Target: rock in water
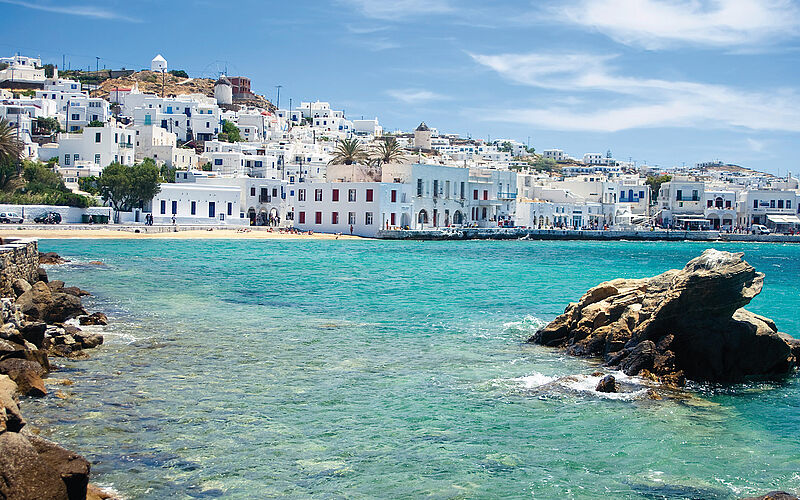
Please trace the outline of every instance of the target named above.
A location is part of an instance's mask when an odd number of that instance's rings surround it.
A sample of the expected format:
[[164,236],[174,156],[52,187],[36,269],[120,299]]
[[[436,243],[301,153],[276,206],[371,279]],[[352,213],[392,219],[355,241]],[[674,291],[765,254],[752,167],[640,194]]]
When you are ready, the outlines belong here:
[[46,462],[42,460],[34,446],[20,433],[12,432],[5,432],[0,435],[0,498],[23,500],[37,500],[41,499],[68,500],[67,489],[58,472],[52,469]]
[[764,276],[742,259],[743,253],[732,253],[708,249],[680,270],[671,270],[655,277],[642,279],[617,279],[603,283],[587,291],[578,302],[569,304],[564,313],[531,337],[528,342],[567,349],[570,354],[584,356],[603,356],[609,366],[620,368],[629,376],[647,370],[669,384],[683,383],[684,377],[700,381],[735,382],[749,376],[767,376],[787,374],[799,363],[797,340],[778,332],[773,321],[743,309],[762,289]]
[[782,491],[773,491],[761,496],[755,497],[742,498],[741,500],[798,500],[798,497],[792,494]]
[[598,382],[595,390],[598,392],[609,393],[617,393],[617,386],[615,378],[613,375],[607,375]]
[[100,312],[95,312],[90,315],[86,316],[81,316],[79,319],[79,323],[82,325],[108,325],[108,318],[104,313]]
[[53,470],[59,474],[66,488],[69,500],[86,499],[90,470],[90,463],[82,457],[48,440],[32,434],[27,434],[27,439],[37,451],[41,460]]

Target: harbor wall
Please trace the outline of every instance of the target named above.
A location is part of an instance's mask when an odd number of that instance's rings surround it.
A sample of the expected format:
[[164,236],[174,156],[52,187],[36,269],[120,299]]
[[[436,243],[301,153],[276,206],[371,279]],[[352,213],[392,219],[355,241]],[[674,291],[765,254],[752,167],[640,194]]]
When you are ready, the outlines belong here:
[[38,270],[39,264],[38,245],[36,239],[8,238],[3,238],[0,247],[0,296],[6,297],[13,296],[12,283],[20,277],[31,283],[38,281]]

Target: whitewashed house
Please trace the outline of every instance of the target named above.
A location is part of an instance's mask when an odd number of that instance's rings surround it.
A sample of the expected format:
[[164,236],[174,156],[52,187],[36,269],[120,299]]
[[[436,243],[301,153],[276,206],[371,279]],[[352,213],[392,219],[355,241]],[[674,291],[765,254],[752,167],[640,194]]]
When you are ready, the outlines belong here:
[[4,85],[13,88],[19,88],[25,86],[37,86],[41,88],[45,81],[45,74],[41,60],[42,59],[16,55],[14,56],[0,58],[0,63],[8,66],[4,69],[0,70],[0,85]]
[[79,162],[88,162],[103,168],[115,162],[131,166],[135,161],[135,131],[122,127],[108,125],[104,127],[88,127],[79,133],[62,133],[58,135],[58,143],[45,145],[39,149],[40,159],[46,161],[56,156],[61,167],[73,167]]

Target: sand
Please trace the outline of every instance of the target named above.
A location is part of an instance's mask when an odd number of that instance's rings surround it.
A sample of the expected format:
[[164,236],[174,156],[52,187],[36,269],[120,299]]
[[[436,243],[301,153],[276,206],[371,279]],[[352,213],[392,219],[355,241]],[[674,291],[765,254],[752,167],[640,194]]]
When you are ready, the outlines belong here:
[[111,229],[83,229],[79,228],[69,229],[22,229],[0,228],[0,237],[5,238],[19,237],[45,239],[274,239],[297,240],[316,240],[361,239],[357,236],[329,234],[325,233],[304,234],[281,233],[277,231],[272,232],[258,229],[247,232],[239,232],[234,229],[192,230],[173,232],[158,232],[146,233],[146,228],[142,227],[139,234],[129,230]]

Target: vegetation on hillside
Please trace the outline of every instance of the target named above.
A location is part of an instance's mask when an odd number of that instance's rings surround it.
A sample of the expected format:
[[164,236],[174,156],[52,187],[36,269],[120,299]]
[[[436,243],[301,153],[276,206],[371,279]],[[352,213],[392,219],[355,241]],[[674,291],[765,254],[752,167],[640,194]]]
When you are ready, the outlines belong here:
[[244,140],[241,135],[239,129],[236,125],[231,122],[227,120],[223,120],[222,125],[222,132],[218,133],[218,138],[220,141],[231,142],[243,142]]
[[0,203],[24,205],[60,205],[84,208],[90,206],[96,205],[95,201],[91,198],[71,192],[65,185],[61,176],[45,164],[26,160],[19,164],[21,171],[15,166],[7,162],[0,162]]

